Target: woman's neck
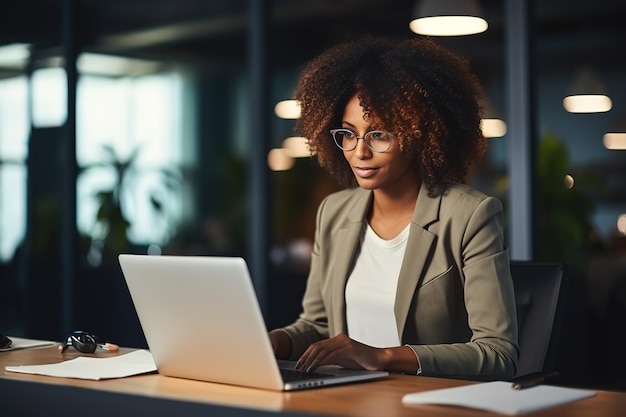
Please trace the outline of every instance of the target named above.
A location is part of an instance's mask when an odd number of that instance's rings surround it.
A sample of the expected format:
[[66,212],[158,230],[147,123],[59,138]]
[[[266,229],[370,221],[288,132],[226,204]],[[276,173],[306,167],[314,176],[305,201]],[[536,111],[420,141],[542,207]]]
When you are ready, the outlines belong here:
[[368,217],[368,221],[373,230],[382,238],[388,240],[397,236],[410,222],[414,213],[419,189],[419,183],[417,183],[392,192],[380,190],[374,190],[374,196]]

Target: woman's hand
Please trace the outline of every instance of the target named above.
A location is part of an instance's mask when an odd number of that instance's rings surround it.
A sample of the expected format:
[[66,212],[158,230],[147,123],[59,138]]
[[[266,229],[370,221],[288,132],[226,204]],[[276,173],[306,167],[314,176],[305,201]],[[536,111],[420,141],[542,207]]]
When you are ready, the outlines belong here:
[[384,370],[384,365],[385,349],[372,347],[356,341],[343,334],[311,344],[298,361],[296,370],[311,372],[319,366],[326,365],[338,365],[347,368],[356,369],[379,370]]

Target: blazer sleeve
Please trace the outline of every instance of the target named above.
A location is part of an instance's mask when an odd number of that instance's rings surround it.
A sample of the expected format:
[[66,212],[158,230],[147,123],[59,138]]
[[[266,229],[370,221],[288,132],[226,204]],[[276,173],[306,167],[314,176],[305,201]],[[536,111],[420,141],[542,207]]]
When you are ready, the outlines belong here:
[[302,355],[309,345],[317,341],[327,338],[329,334],[327,313],[322,292],[322,272],[320,262],[321,249],[322,221],[324,208],[327,202],[326,198],[320,205],[317,212],[315,235],[311,259],[311,264],[306,287],[302,302],[303,309],[298,319],[292,324],[282,328],[290,337],[292,344],[292,348],[289,360],[296,360]]
[[[458,269],[453,271],[463,283],[463,297],[471,338],[467,343],[417,344],[409,344],[420,360],[423,375],[432,376],[457,377],[483,379],[508,379],[514,376],[519,353],[517,343],[517,326],[514,293],[508,253],[503,241],[501,218],[502,210],[500,202],[493,198],[486,198],[474,210],[462,231],[451,232],[450,235],[460,235],[453,239],[461,242],[456,263]],[[418,302],[428,302],[428,300],[418,300]],[[454,245],[451,241],[447,247]]]

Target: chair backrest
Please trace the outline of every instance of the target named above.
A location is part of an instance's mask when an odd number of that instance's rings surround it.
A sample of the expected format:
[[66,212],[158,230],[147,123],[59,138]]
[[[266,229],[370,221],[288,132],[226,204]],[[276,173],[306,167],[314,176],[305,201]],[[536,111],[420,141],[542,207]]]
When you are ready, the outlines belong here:
[[518,338],[520,353],[516,378],[525,375],[535,373],[547,373],[555,370],[556,350],[561,325],[565,294],[568,283],[567,266],[562,263],[523,261],[511,261],[511,272],[514,284],[518,324]]

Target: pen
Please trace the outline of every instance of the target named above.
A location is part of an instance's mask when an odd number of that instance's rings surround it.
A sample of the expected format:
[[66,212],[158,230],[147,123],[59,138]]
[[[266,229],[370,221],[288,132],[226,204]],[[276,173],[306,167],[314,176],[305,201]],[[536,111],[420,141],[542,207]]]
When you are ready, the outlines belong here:
[[522,379],[512,384],[512,389],[519,390],[532,387],[540,384],[548,380],[559,376],[559,373],[555,371],[545,375],[541,375],[531,376],[526,378],[522,378]]
[[108,342],[103,344],[98,344],[98,348],[99,347],[104,350],[111,351],[118,351],[119,349],[120,348],[116,345]]

